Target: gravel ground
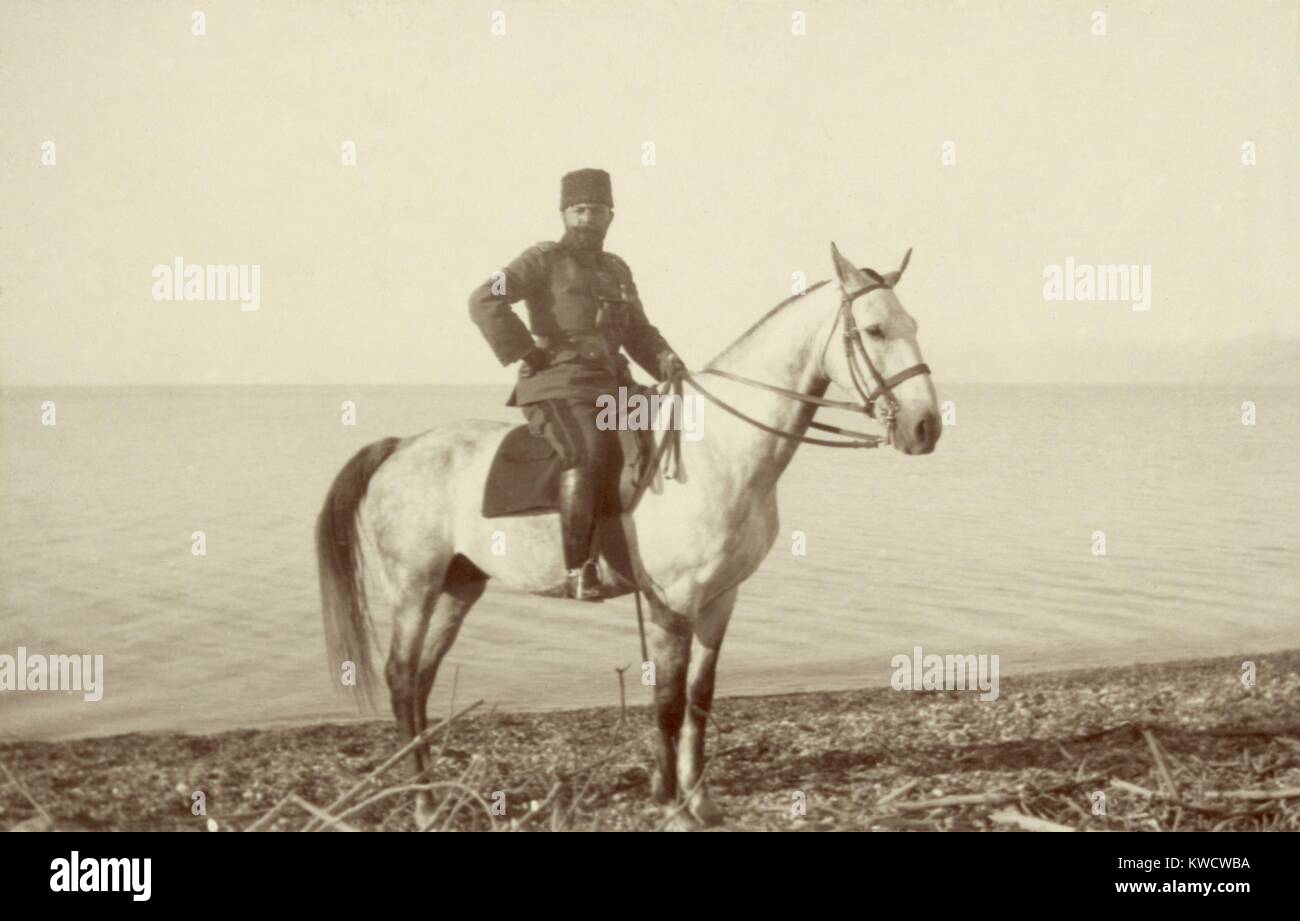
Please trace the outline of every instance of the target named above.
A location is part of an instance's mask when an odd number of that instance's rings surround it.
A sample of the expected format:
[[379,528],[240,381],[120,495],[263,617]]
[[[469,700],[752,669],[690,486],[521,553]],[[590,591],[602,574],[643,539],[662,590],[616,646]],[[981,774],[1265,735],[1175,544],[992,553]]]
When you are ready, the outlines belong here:
[[[709,738],[709,788],[732,830],[1001,829],[1049,824],[1080,829],[1300,829],[1300,649],[1280,653],[1003,678],[997,702],[981,702],[976,692],[861,690],[718,699]],[[0,828],[227,830],[246,828],[291,793],[318,807],[326,807],[399,749],[398,733],[388,720],[240,731],[203,735],[152,732],[66,742],[0,742]],[[444,789],[450,828],[653,830],[665,815],[649,798],[651,715],[647,707],[629,707],[623,722],[618,707],[542,713],[498,713],[482,705],[431,740],[436,756],[429,780],[458,782]],[[346,818],[351,827],[414,829],[411,795],[392,795]],[[274,829],[301,829],[311,817],[296,803],[264,825]],[[409,781],[410,763],[405,759],[365,795]],[[1256,685],[1243,687],[1242,662],[1256,663]],[[192,815],[193,791],[204,793],[206,815]],[[505,806],[497,817],[466,793]]]

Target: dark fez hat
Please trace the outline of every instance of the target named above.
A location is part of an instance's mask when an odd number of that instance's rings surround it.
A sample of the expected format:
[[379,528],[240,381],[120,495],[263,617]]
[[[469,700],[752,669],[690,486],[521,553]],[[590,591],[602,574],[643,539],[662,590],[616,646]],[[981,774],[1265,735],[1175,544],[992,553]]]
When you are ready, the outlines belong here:
[[588,168],[574,171],[563,176],[561,187],[561,210],[578,203],[588,203],[603,204],[612,208],[613,204],[610,177],[605,170]]

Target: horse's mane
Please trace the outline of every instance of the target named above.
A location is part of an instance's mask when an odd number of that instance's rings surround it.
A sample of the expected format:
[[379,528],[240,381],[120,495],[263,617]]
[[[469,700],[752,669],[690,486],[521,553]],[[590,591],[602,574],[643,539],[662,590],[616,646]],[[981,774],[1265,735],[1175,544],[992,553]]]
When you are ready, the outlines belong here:
[[[712,360],[706,367],[711,366],[713,362],[724,357],[734,349],[739,346],[769,320],[785,308],[829,283],[830,279],[823,279],[808,287],[804,292],[792,295],[778,303],[755,322],[743,333]],[[869,275],[875,281],[879,282],[884,280],[875,270],[863,266],[860,270]]]

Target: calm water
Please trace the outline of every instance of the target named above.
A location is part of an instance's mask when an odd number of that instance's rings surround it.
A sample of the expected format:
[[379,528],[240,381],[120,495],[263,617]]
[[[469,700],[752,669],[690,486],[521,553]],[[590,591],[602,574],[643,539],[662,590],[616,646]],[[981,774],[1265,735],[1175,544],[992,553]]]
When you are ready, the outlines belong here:
[[[998,653],[1004,677],[1027,671],[1278,649],[1300,645],[1300,415],[1297,389],[949,387],[959,415],[932,457],[802,448],[781,484],[783,538],[742,593],[720,666],[721,695],[886,685],[891,657],[922,644],[927,652]],[[105,656],[105,695],[97,704],[63,692],[0,692],[0,732],[46,738],[165,728],[195,731],[354,716],[333,694],[325,668],[312,537],[314,518],[333,475],[359,446],[387,434],[409,434],[456,417],[514,418],[502,388],[221,389],[10,389],[0,403],[0,652],[97,653]],[[631,599],[591,607],[488,589],[448,659],[432,706],[446,707],[453,667],[459,665],[458,698],[529,709],[615,703],[616,668],[639,659]],[[357,426],[340,425],[340,402],[357,401]],[[792,555],[788,534],[807,532],[807,556]],[[1240,424],[1244,399],[1258,404],[1258,425]],[[39,424],[44,400],[57,403],[57,426]],[[206,532],[207,556],[191,555],[191,533]],[[1092,533],[1104,530],[1107,556],[1092,554]],[[631,701],[648,696],[636,683]]]

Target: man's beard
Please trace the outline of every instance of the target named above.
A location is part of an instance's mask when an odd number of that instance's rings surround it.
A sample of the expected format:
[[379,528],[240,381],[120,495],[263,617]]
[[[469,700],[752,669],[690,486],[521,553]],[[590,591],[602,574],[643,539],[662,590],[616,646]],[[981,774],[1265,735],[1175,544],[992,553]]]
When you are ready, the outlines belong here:
[[571,227],[566,229],[563,240],[564,244],[574,249],[581,250],[600,250],[605,236],[605,231],[592,227],[583,228]]

